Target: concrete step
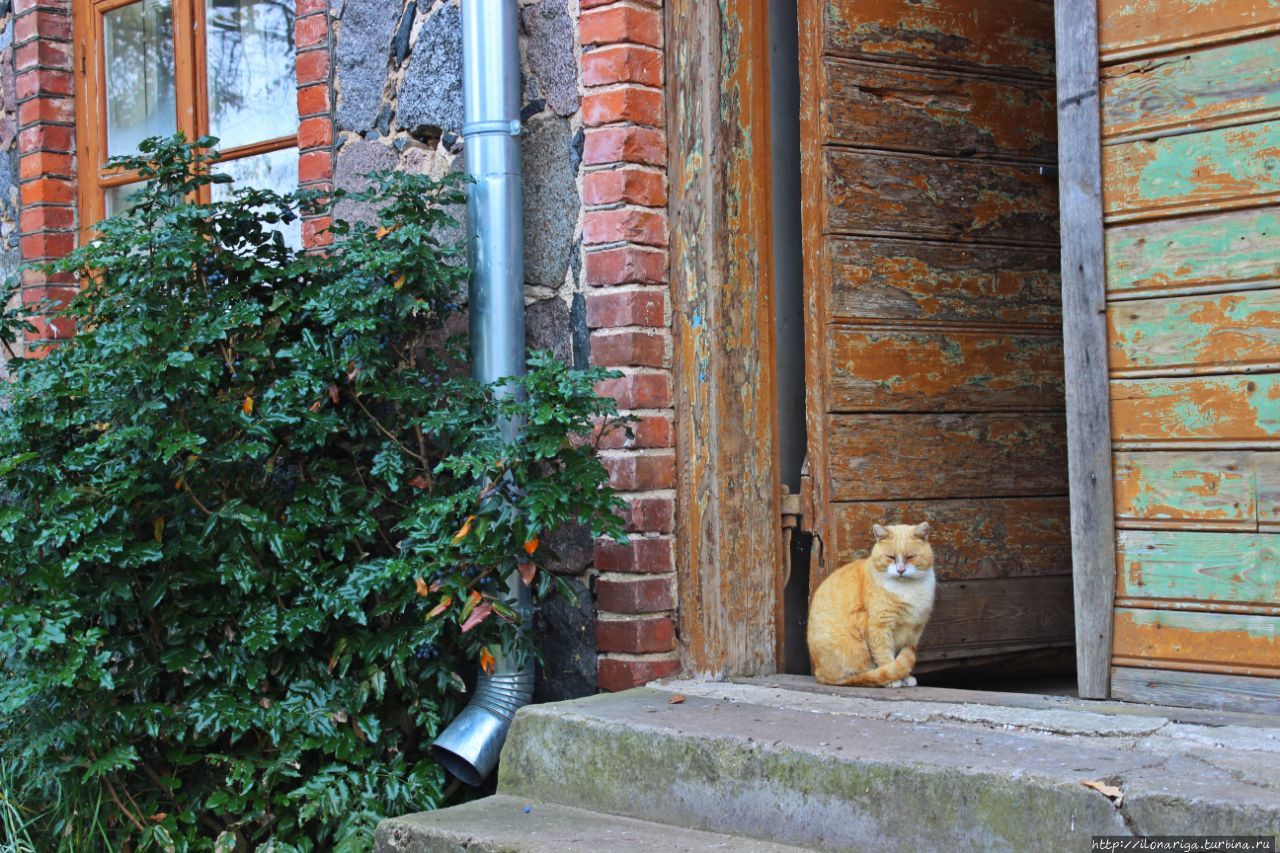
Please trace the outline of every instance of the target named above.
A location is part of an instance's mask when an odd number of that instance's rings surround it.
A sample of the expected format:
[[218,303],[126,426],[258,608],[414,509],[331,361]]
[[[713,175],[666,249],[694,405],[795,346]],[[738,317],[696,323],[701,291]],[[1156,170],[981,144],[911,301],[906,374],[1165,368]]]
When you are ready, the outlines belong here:
[[[1091,835],[1280,835],[1280,731],[1270,719],[1214,717],[1210,722],[1181,722],[1179,715],[1138,705],[1090,711],[1080,701],[1037,696],[1031,707],[910,699],[911,691],[851,691],[789,688],[775,684],[681,682],[521,710],[514,724],[501,760],[499,791],[520,802],[558,803],[596,812],[819,849],[850,849],[1047,850],[1088,850]],[[1083,783],[1097,781],[1124,791],[1119,804]]]
[[500,794],[451,808],[384,821],[378,828],[376,844],[377,853],[450,853],[464,850],[473,853],[568,853],[572,851],[605,851],[623,853],[646,851],[668,852],[779,853],[799,848],[716,833],[680,828],[624,817],[607,815],[568,806]]

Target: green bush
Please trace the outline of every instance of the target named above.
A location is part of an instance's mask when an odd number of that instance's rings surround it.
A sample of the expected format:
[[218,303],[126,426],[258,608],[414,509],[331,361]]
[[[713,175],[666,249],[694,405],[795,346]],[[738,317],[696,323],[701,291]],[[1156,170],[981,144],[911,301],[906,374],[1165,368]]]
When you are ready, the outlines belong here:
[[[3,818],[45,849],[367,849],[378,818],[440,804],[445,774],[429,757],[428,742],[464,703],[464,676],[497,654],[529,655],[528,638],[500,593],[516,571],[543,596],[556,586],[542,534],[568,523],[586,524],[598,535],[620,535],[617,504],[590,440],[594,424],[618,425],[612,403],[594,395],[601,371],[572,371],[546,354],[531,357],[528,376],[501,389],[465,379],[465,343],[448,332],[468,275],[458,249],[437,237],[462,195],[458,184],[398,173],[378,174],[364,199],[380,209],[378,225],[335,223],[336,244],[324,256],[288,249],[277,228],[317,199],[238,188],[210,205],[187,201],[211,182],[208,138],[191,145],[176,139],[147,141],[139,157],[116,162],[148,179],[130,212],[101,223],[98,238],[48,270],[76,276],[83,289],[63,312],[80,333],[36,358],[14,360],[0,418],[0,775]],[[525,424],[514,441],[504,441],[496,424],[508,418]]]

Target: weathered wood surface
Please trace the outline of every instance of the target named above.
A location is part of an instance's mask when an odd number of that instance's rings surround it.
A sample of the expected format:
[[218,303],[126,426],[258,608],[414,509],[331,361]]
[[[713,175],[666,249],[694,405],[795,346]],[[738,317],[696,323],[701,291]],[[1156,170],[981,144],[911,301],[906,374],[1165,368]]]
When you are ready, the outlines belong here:
[[1254,376],[1207,376],[1113,381],[1110,386],[1115,442],[1155,441],[1275,442],[1280,438],[1280,374],[1262,374]]
[[1280,44],[1280,35],[1171,56],[1123,64],[1107,68],[1102,78],[1103,138],[1109,141],[1207,130],[1214,127],[1269,120],[1280,116]]
[[898,319],[934,323],[953,323],[1043,325],[1059,323],[1061,310],[1059,259],[1055,250],[837,237],[826,244],[831,261],[831,293],[829,309],[832,319]]
[[1275,679],[1169,670],[1117,667],[1112,672],[1112,695],[1117,699],[1138,703],[1195,707],[1276,716],[1280,716],[1280,680]]
[[1174,220],[1150,222],[1109,228],[1106,235],[1107,284],[1112,298],[1124,298],[1164,291],[1215,291],[1280,282],[1280,213],[1274,208],[1239,211]]
[[771,273],[767,7],[764,0],[672,0],[666,4],[671,202],[671,296],[674,315],[679,522],[676,545],[681,649],[685,669],[704,674],[753,674],[771,672],[776,666],[778,585],[782,569],[778,480],[776,468],[773,325]]
[[1265,608],[1280,608],[1280,535],[1264,533],[1235,533],[1186,530],[1123,530],[1118,533],[1118,571],[1117,596],[1135,599],[1164,599],[1187,602],[1187,609],[1214,609],[1215,605],[1229,603],[1244,605],[1255,604]]
[[913,237],[963,241],[986,240],[1057,247],[1057,188],[1031,165],[1014,165],[834,149],[827,152],[827,197],[830,208],[828,227],[832,233]]
[[1120,222],[1136,218],[1222,210],[1235,207],[1258,206],[1280,199],[1280,122],[1266,122],[1238,127],[1229,127],[1153,140],[1141,140],[1103,148],[1104,204],[1108,221]]
[[832,497],[833,501],[984,497],[1039,496],[1061,492],[1065,479],[1065,425],[1060,414],[861,414],[830,417]]
[[1058,335],[1016,335],[958,329],[927,331],[894,329],[873,329],[840,325],[830,329],[831,372],[830,411],[837,412],[907,411],[916,412],[972,412],[1059,410],[1063,407],[1062,343]]
[[1115,643],[1115,662],[1117,666],[1149,665],[1158,668],[1182,669],[1256,676],[1280,676],[1280,617],[1239,614],[1117,608],[1114,619]]
[[1198,368],[1230,369],[1240,372],[1280,368],[1280,289],[1247,291],[1225,294],[1114,302],[1109,309],[1110,366],[1113,373],[1134,370],[1163,371]]
[[1024,157],[1049,162],[1055,158],[1056,134],[1052,89],[1048,84],[987,80],[962,75],[885,66],[875,63],[828,59],[824,67],[827,78],[826,133],[832,143],[870,148],[970,156]]
[[1097,47],[1097,0],[1060,0],[1054,3],[1056,44],[1063,319],[1069,461],[1069,483],[1078,692],[1084,698],[1107,698],[1109,687],[1109,664],[1112,646],[1111,612],[1114,598],[1114,527],[1111,466],[1111,431],[1107,383],[1105,310],[1106,304],[1103,246]]
[[976,0],[962,3],[951,0],[827,0],[826,7],[826,49],[831,53],[844,56],[979,70],[1006,75],[1051,78],[1053,74],[1054,31],[1044,3],[1033,0]]
[[1070,643],[1073,637],[1072,592],[1070,575],[1051,577],[1034,577],[945,582],[939,584],[935,609],[920,642],[918,658],[922,661],[933,660],[943,657],[972,657],[978,654],[1014,647],[1031,647]]
[[1200,0],[1098,0],[1099,44],[1104,62],[1114,61],[1187,47],[1202,46],[1251,34],[1280,31],[1280,7],[1271,0],[1217,0],[1211,3]]
[[1119,521],[1146,525],[1177,526],[1191,525],[1252,530],[1257,526],[1257,506],[1253,454],[1246,451],[1173,451],[1131,452],[1119,451],[1114,455],[1116,516]]
[[868,554],[873,543],[872,524],[916,523],[927,519],[934,531],[931,538],[935,557],[935,573],[941,581],[1013,577],[1064,575],[1071,574],[1067,497],[1036,497],[1024,498],[895,501],[835,504],[832,508],[835,532],[827,560],[828,573],[849,561]]
[[1257,515],[1260,529],[1280,529],[1280,452],[1253,453],[1256,487]]

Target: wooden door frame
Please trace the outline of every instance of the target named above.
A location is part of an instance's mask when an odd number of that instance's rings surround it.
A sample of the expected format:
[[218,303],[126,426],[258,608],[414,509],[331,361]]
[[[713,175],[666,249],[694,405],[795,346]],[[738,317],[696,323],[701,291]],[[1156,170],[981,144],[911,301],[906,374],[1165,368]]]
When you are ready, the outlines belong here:
[[1054,0],[1057,67],[1062,298],[1069,480],[1078,691],[1081,698],[1109,698],[1116,569],[1111,427],[1110,419],[1101,163],[1097,0]]
[[782,561],[772,274],[768,0],[667,0],[666,15],[670,254],[678,474],[677,570],[684,669],[702,676],[772,674],[780,658]]

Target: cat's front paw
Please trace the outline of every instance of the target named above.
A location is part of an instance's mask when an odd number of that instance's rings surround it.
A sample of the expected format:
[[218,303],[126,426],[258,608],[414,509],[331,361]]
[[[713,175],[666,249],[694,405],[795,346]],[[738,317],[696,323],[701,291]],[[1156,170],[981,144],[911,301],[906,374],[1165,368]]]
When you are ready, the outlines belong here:
[[913,687],[917,685],[917,681],[913,676],[908,676],[905,678],[890,682],[884,686],[891,688],[906,687]]

